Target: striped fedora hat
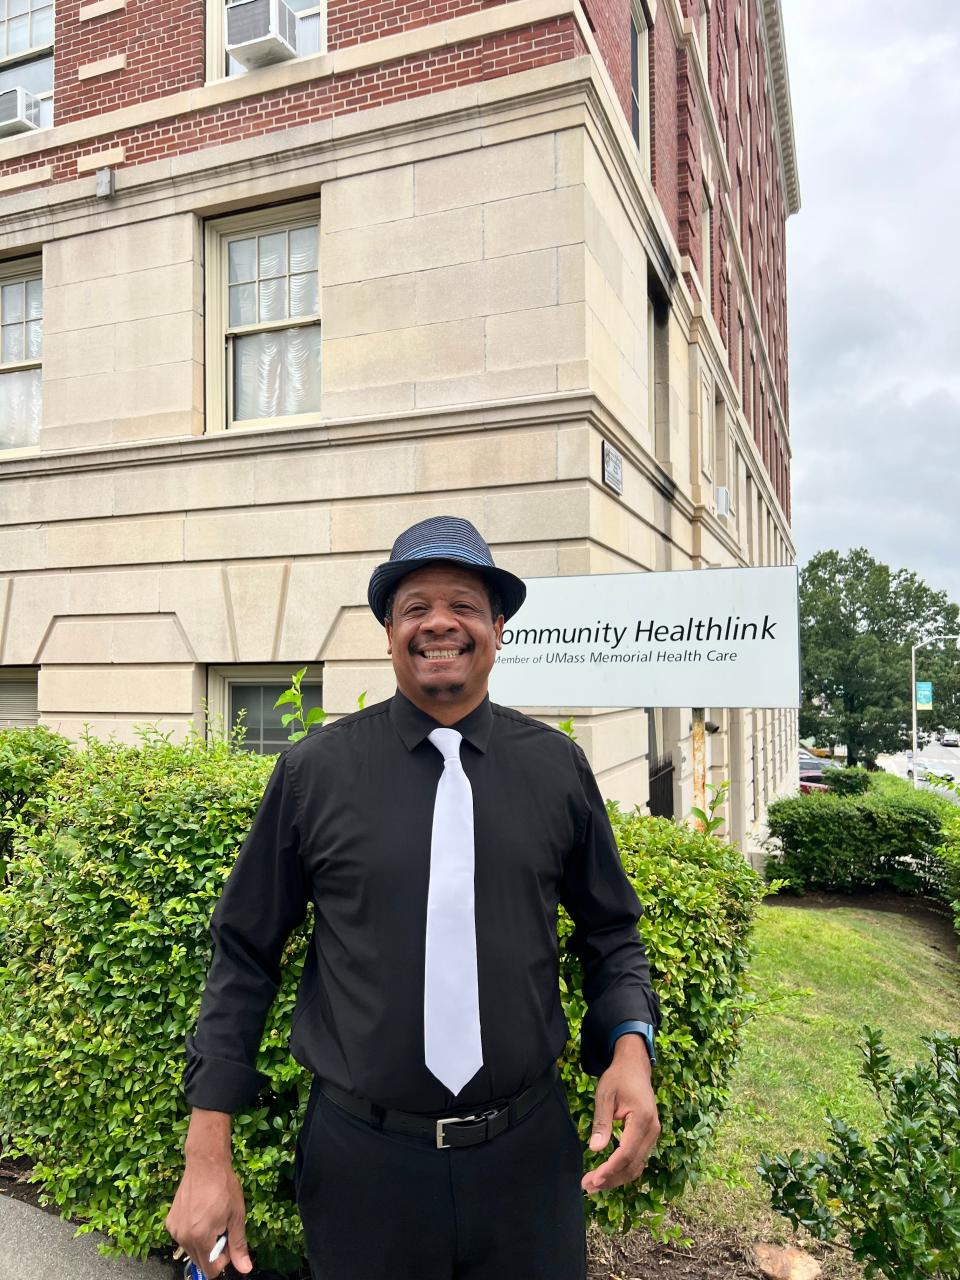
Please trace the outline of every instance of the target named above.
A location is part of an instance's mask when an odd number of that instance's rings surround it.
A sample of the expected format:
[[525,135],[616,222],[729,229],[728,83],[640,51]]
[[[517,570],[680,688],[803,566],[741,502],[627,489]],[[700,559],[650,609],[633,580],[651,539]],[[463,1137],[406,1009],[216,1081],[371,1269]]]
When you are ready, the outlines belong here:
[[526,587],[523,581],[514,575],[495,566],[488,545],[474,526],[467,520],[451,516],[437,516],[422,521],[400,534],[394,543],[389,561],[376,567],[371,577],[368,589],[368,602],[379,623],[384,624],[387,601],[403,577],[434,562],[440,562],[462,565],[481,575],[500,597],[503,615],[507,619],[517,612],[525,599]]

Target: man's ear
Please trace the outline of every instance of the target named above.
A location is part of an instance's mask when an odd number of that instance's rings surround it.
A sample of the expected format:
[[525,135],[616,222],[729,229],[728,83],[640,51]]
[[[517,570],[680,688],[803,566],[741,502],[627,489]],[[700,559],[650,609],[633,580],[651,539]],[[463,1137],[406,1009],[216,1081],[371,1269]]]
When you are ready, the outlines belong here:
[[496,650],[502,649],[502,635],[505,623],[505,619],[502,614],[497,617],[494,623],[495,634],[496,638]]
[[388,656],[392,656],[393,649],[392,645],[393,627],[391,622],[385,622],[384,624],[387,638],[387,652]]

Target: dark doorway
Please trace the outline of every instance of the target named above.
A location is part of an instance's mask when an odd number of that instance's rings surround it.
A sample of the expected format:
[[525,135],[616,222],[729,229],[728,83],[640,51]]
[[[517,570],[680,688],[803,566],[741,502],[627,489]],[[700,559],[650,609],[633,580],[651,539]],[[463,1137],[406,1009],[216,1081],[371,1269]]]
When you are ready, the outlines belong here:
[[672,751],[667,748],[664,739],[664,713],[662,708],[647,708],[648,726],[649,794],[648,806],[651,816],[674,818],[674,798],[673,789],[674,771]]

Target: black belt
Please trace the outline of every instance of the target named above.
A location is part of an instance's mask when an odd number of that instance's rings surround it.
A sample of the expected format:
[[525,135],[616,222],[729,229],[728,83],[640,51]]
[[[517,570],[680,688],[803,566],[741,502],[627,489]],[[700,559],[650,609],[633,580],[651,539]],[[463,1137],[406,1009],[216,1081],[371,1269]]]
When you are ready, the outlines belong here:
[[494,1107],[464,1115],[436,1118],[388,1109],[347,1093],[324,1081],[317,1082],[321,1092],[338,1107],[376,1128],[389,1132],[434,1139],[438,1149],[467,1147],[488,1141],[518,1122],[543,1100],[559,1076],[558,1069],[554,1065],[544,1076],[514,1098]]

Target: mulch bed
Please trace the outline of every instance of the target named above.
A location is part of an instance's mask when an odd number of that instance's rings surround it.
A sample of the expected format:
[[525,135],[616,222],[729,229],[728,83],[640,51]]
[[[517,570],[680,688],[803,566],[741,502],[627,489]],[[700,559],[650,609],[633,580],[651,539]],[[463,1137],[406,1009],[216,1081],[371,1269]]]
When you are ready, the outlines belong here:
[[929,936],[929,941],[932,948],[956,960],[960,941],[954,928],[951,913],[944,903],[932,898],[900,894],[893,891],[879,890],[870,893],[844,894],[809,891],[801,895],[781,894],[765,899],[767,905],[790,908],[832,910],[855,909],[894,914],[911,920],[921,926]]
[[624,1237],[606,1238],[590,1233],[590,1255],[589,1280],[696,1280],[759,1280],[761,1273],[753,1263],[751,1245],[726,1234],[699,1231],[690,1247],[685,1249],[675,1245],[658,1244],[649,1237],[637,1232],[631,1233]]

